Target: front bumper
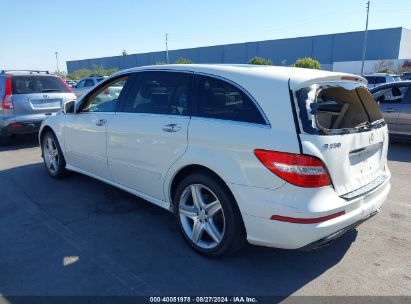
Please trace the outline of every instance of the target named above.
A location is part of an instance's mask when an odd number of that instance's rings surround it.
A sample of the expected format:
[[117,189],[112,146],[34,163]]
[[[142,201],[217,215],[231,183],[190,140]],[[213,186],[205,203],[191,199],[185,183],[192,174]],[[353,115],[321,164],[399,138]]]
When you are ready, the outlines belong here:
[[[300,188],[287,184],[276,190],[235,185],[231,185],[242,215],[247,234],[247,239],[251,244],[288,249],[312,249],[324,245],[332,240],[353,229],[379,211],[388,195],[390,189],[389,176],[385,182],[366,194],[351,200],[346,200],[337,196],[332,187],[315,189]],[[345,214],[323,222],[311,224],[301,224],[285,222],[270,219],[271,216],[276,214],[295,218],[317,218],[336,213],[344,210]]]

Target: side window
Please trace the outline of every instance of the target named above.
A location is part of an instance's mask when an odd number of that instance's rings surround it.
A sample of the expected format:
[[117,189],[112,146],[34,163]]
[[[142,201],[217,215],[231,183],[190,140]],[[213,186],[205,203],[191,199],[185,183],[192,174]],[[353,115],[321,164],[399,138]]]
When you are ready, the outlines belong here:
[[382,103],[408,103],[406,99],[407,99],[411,98],[410,94],[411,90],[408,88],[410,87],[403,86],[401,87],[395,86],[387,88],[386,88],[382,90],[378,91],[373,94],[374,99],[379,102]]
[[134,90],[134,92],[128,97],[123,111],[133,113],[146,113],[159,114],[182,115],[188,115],[188,108],[190,93],[192,74],[175,72],[142,72],[138,77],[137,85]]
[[84,86],[87,87],[91,87],[95,85],[93,84],[95,84],[93,79],[86,79],[85,82]]
[[81,112],[112,112],[116,111],[117,106],[119,97],[127,80],[127,77],[122,77],[124,78],[117,79],[101,87],[95,92],[87,97],[82,107]]
[[367,78],[368,84],[375,84],[375,77],[369,76],[365,76],[366,80]]
[[377,76],[376,78],[375,76],[375,83],[379,84],[382,83],[386,83],[386,77]]
[[203,117],[237,121],[252,123],[265,124],[265,122],[260,112],[250,98],[238,88],[228,82],[215,78],[204,76],[198,76],[197,99],[197,116]]
[[85,80],[82,80],[77,83],[77,88],[83,88],[85,85]]

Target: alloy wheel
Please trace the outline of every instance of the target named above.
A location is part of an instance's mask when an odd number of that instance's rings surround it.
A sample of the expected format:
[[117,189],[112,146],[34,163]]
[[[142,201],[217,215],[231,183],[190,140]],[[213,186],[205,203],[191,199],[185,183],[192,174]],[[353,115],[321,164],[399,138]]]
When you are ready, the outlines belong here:
[[206,186],[199,184],[191,184],[182,193],[179,204],[179,217],[184,231],[187,237],[197,246],[204,249],[212,249],[218,246],[221,242],[223,238],[225,230],[225,219],[222,206],[217,196]]
[[57,172],[59,164],[59,155],[57,146],[55,142],[52,137],[47,137],[44,143],[44,150],[43,148],[44,153],[44,157],[47,168],[51,174],[55,174]]

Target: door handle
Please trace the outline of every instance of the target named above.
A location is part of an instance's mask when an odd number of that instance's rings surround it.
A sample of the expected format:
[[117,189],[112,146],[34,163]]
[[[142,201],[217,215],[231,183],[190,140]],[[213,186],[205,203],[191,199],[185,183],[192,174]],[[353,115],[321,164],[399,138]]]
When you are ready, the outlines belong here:
[[107,120],[105,119],[100,119],[98,120],[94,123],[98,126],[102,126],[106,124]]
[[163,131],[166,132],[176,132],[180,130],[181,130],[181,125],[179,124],[167,124],[169,125],[164,125],[162,128]]
[[387,108],[385,112],[389,113],[396,112],[394,109],[390,108],[388,108],[388,110]]

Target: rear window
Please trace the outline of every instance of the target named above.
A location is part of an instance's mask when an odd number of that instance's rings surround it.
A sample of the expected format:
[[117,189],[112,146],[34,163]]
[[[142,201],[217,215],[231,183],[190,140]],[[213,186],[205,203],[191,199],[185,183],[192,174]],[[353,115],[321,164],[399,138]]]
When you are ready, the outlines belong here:
[[364,87],[354,83],[337,85],[333,84],[314,85],[308,88],[300,89],[296,94],[298,103],[300,120],[304,131],[311,134],[332,134],[348,132],[352,133],[367,130],[371,128],[378,127],[383,123],[383,118],[381,114],[377,103],[368,90]]
[[45,93],[59,93],[57,92],[69,93],[68,89],[61,80],[60,78],[52,76],[13,76],[11,82],[12,80],[12,94],[22,94]]

